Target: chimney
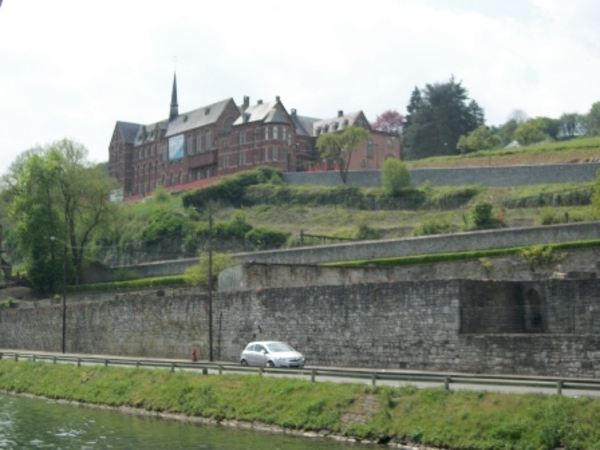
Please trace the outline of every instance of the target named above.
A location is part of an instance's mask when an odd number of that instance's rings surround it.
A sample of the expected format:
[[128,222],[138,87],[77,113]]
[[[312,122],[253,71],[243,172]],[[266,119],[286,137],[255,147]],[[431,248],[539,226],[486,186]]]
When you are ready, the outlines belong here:
[[280,96],[276,96],[276,98],[275,96],[276,102],[280,102]]
[[261,99],[257,101],[258,106],[259,105],[262,105],[263,104],[263,100]]
[[292,117],[296,117],[297,115],[297,111],[294,107],[292,110],[291,108],[291,113]]
[[244,110],[248,108],[250,104],[250,97],[248,96],[244,96],[243,101],[243,108]]
[[338,117],[343,117],[343,114],[344,116],[343,110],[338,110]]

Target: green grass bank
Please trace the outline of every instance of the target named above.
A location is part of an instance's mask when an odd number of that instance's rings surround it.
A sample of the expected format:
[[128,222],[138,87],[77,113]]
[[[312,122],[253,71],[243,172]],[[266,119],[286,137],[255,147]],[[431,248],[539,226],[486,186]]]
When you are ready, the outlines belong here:
[[88,367],[0,360],[0,389],[13,393],[27,394],[99,405],[139,408],[144,410],[199,417],[216,421],[232,420],[261,423],[293,430],[322,431],[373,441],[421,444],[453,449],[600,449],[600,398],[572,398],[534,394],[524,395],[458,391],[446,391],[442,388],[429,389],[377,387],[349,384],[317,383],[301,380],[271,378],[255,376],[209,375],[161,370]]

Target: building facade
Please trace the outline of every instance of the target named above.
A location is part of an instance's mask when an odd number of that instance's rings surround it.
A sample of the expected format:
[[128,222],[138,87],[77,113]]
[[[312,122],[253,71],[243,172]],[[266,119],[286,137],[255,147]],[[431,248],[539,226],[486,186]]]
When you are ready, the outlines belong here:
[[238,105],[230,98],[181,114],[178,107],[176,78],[174,76],[169,118],[149,125],[118,121],[114,129],[109,148],[109,174],[118,180],[125,198],[146,196],[160,184],[170,191],[181,191],[209,184],[222,176],[266,165],[288,172],[334,168],[320,159],[316,141],[320,134],[342,132],[347,126],[359,126],[369,130],[369,140],[353,153],[348,170],[379,169],[386,158],[401,158],[401,142],[397,134],[373,130],[362,111],[346,114],[340,110],[334,118],[322,119],[300,116],[293,108],[289,113],[278,96],[274,101],[250,103],[249,97],[244,97],[242,105]]

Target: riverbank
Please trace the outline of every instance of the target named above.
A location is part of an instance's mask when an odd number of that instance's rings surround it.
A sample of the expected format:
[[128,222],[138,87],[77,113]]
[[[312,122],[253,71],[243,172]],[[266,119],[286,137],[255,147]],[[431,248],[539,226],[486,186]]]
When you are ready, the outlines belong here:
[[559,447],[570,449],[596,449],[600,440],[600,400],[591,398],[570,398],[535,394],[523,395],[429,389],[377,387],[347,384],[317,383],[301,380],[252,376],[223,375],[219,376],[161,370],[88,367],[0,360],[0,390],[118,409],[124,412],[153,415],[161,417],[305,436],[317,436],[391,445],[399,448],[427,446],[457,449],[553,449]]

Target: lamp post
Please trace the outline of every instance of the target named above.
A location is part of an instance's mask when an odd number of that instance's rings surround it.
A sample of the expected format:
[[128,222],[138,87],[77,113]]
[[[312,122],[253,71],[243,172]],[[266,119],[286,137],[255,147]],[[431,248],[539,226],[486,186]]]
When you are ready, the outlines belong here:
[[59,241],[56,237],[52,236],[49,238],[53,241],[58,241],[63,243],[63,270],[62,293],[62,346],[61,344],[62,353],[66,353],[66,268],[67,250],[67,246],[65,242]]

